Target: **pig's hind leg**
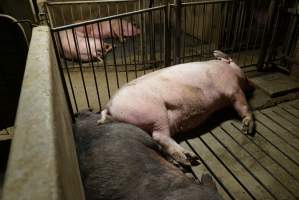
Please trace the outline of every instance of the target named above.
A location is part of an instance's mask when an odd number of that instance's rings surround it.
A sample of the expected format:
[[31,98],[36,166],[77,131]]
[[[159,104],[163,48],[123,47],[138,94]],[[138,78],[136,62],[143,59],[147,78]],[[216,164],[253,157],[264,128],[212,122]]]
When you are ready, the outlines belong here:
[[250,109],[246,99],[245,95],[241,89],[240,89],[233,95],[232,100],[232,102],[234,107],[242,118],[242,131],[246,134],[254,135],[253,134],[255,126],[254,117]]
[[185,165],[191,165],[195,163],[197,164],[199,163],[195,161],[199,158],[192,152],[187,150],[182,147],[172,138],[171,138],[169,126],[167,117],[163,120],[160,119],[158,122],[156,122],[152,135],[153,139],[158,142],[169,155],[178,162]]

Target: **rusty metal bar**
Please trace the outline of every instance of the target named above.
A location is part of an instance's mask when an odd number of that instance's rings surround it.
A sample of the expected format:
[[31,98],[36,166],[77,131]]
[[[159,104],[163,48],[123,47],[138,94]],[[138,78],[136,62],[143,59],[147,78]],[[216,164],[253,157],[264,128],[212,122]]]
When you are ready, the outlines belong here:
[[181,0],[175,0],[175,35],[174,42],[175,40],[174,47],[174,63],[176,64],[180,63],[180,57],[181,41],[180,36],[181,38],[181,12],[182,4]]
[[266,33],[263,38],[261,46],[261,50],[259,58],[258,57],[257,68],[258,70],[262,70],[263,68],[264,63],[267,55],[268,50],[268,46],[271,38],[272,33],[272,29],[274,20],[275,12],[277,5],[277,0],[271,0],[271,2],[268,11],[269,15],[268,22],[266,28]]

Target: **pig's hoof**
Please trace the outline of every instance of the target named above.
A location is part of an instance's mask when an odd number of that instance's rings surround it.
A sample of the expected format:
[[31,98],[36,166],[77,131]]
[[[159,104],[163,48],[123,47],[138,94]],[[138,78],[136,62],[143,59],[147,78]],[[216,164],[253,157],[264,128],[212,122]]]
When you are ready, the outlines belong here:
[[198,160],[200,159],[199,156],[198,156],[192,152],[190,151],[185,151],[184,153],[188,160],[191,164],[193,166],[199,165],[200,163]]
[[215,182],[213,180],[211,175],[207,174],[203,174],[201,178],[201,182],[202,184],[211,188],[217,191],[217,188]]
[[187,158],[184,153],[180,152],[173,152],[171,156],[178,162],[184,165],[191,166],[191,164],[189,160]]
[[254,130],[254,119],[253,121],[252,117],[248,117],[250,116],[246,117],[242,120],[242,130],[245,134],[249,134],[252,135]]

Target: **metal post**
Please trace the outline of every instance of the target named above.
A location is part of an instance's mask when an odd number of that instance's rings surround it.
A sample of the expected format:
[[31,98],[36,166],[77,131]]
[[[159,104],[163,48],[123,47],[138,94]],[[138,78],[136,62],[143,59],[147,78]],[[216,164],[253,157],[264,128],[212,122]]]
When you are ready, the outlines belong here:
[[268,48],[270,41],[272,37],[271,36],[273,31],[272,29],[274,22],[274,18],[277,5],[277,0],[271,0],[271,2],[268,11],[268,21],[266,27],[266,33],[263,38],[262,40],[260,56],[259,56],[257,64],[257,68],[258,70],[262,70],[264,62],[265,62],[268,50]]
[[180,54],[181,44],[180,46],[181,39],[180,41],[181,33],[181,12],[182,4],[181,0],[176,0],[174,1],[175,9],[175,34],[174,51],[175,49],[174,56],[174,62],[175,64],[179,64],[180,62]]
[[170,23],[169,16],[170,10],[168,0],[166,2],[166,7],[164,9],[164,67],[167,67],[171,65],[171,38]]

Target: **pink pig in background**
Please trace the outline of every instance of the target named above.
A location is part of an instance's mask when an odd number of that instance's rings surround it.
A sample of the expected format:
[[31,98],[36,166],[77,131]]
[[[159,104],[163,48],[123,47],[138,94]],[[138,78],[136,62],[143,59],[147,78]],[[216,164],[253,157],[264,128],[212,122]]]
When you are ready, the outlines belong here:
[[157,141],[175,160],[186,165],[191,165],[190,161],[197,159],[196,155],[180,146],[172,137],[176,134],[186,132],[200,125],[214,112],[224,107],[231,105],[236,109],[242,119],[242,131],[249,134],[253,132],[254,124],[254,119],[243,92],[250,88],[250,84],[238,65],[230,58],[225,54],[220,51],[214,51],[214,56],[219,60],[212,60],[204,62],[196,62],[177,65],[159,70],[145,75],[130,82],[124,86],[111,98],[106,107],[101,113],[101,118],[97,123],[104,123],[107,118],[122,122],[126,122],[138,126],[152,135],[153,139]]
[[[79,60],[83,62],[93,61],[94,60],[98,60],[102,63],[102,58],[110,51],[112,50],[112,46],[109,44],[105,43],[99,39],[98,38],[94,38],[86,37],[79,32],[78,31],[76,27],[73,34],[72,30],[59,31],[59,35],[61,43],[61,50],[64,52],[61,52],[62,56],[67,59],[72,60]],[[77,44],[78,51],[77,53],[76,45]]]
[[84,25],[75,29],[77,30],[77,31],[82,33],[82,34],[86,35],[86,32],[88,37],[92,37],[101,39],[110,38],[111,38],[111,34],[113,38],[117,38],[121,40],[122,42],[125,37],[131,37],[139,35],[141,33],[140,29],[139,29],[130,22],[123,20],[118,19],[114,19],[112,20],[111,21],[111,29],[113,30],[110,30],[110,25],[109,21],[105,21],[97,23],[94,23],[86,26],[86,31]]

